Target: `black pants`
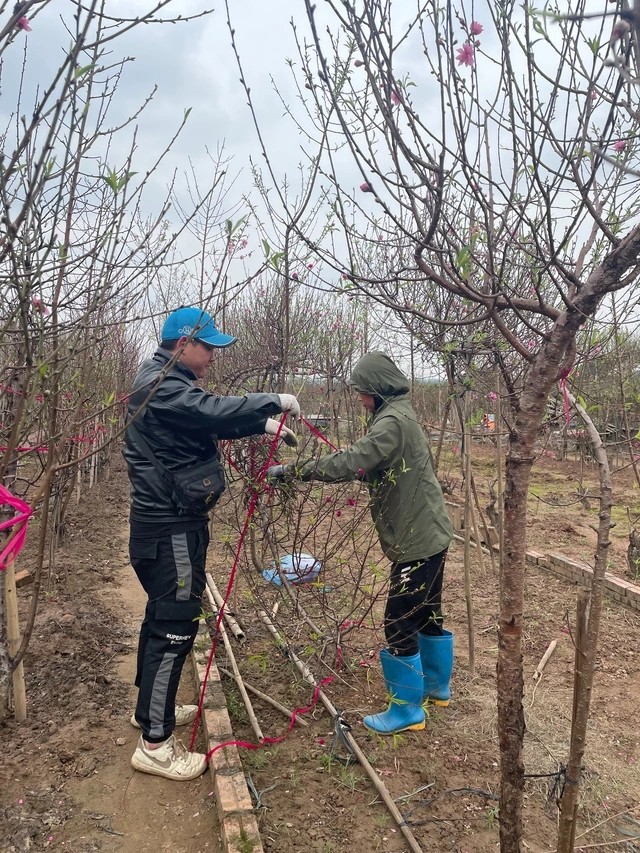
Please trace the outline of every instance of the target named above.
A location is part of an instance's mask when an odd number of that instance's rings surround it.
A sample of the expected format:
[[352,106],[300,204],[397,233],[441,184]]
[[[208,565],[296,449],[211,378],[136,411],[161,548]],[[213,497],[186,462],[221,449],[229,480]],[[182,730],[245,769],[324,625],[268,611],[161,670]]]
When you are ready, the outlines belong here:
[[387,643],[392,654],[403,656],[415,655],[418,651],[417,633],[442,636],[442,621],[441,602],[443,578],[447,549],[425,560],[392,564],[389,593],[386,605],[384,625]]
[[208,526],[204,526],[198,529],[150,540],[131,537],[129,545],[131,563],[148,597],[144,620],[141,627],[138,649],[136,684],[139,690],[135,715],[147,742],[158,743],[168,739],[175,726],[175,701],[183,665],[192,647],[198,628],[198,618],[202,610],[201,599],[205,584],[205,561],[209,539]]

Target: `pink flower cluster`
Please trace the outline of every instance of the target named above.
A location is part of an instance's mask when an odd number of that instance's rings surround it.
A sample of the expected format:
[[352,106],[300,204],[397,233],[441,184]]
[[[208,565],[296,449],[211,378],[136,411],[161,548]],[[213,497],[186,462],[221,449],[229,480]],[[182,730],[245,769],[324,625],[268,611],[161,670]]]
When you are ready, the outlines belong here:
[[33,307],[40,313],[45,316],[48,316],[51,312],[50,308],[38,297],[34,297],[31,301]]
[[476,21],[472,21],[469,30],[469,39],[458,50],[456,56],[456,60],[459,65],[471,67],[475,66],[475,49],[480,46],[480,41],[475,37],[479,35],[483,32],[484,28],[482,24]]

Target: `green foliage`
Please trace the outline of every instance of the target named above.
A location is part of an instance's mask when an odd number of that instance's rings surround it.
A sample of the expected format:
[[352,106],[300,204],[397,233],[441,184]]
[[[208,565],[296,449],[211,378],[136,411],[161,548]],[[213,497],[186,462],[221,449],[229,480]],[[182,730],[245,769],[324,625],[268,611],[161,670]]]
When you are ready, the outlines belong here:
[[120,176],[115,170],[111,170],[105,175],[101,176],[102,178],[112,190],[115,196],[123,187],[126,186],[129,181],[137,172],[125,172]]
[[[225,227],[227,235],[230,238],[240,230],[245,224],[247,220],[247,216],[242,217],[234,224],[231,219],[227,219],[225,223]],[[263,241],[263,245],[264,243],[267,241]]]
[[73,77],[74,77],[74,80],[78,80],[84,76],[95,68],[95,63],[92,63],[85,66],[80,66],[76,67]]
[[471,272],[471,261],[472,261],[470,249],[468,246],[463,246],[456,255],[456,265],[463,278],[467,279]]

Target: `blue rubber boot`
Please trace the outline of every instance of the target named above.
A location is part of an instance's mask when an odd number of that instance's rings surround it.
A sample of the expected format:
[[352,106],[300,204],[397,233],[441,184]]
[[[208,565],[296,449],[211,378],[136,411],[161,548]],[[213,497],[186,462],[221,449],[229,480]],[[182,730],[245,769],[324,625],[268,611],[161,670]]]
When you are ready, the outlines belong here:
[[407,730],[421,730],[425,728],[425,715],[422,708],[423,678],[419,653],[411,656],[404,657],[392,655],[388,650],[381,650],[380,657],[387,690],[391,698],[389,706],[385,712],[364,717],[363,722],[368,729],[382,735],[388,735]]
[[450,686],[450,680],[453,667],[454,651],[454,638],[451,632],[444,630],[442,636],[418,634],[418,638],[423,676],[423,698],[439,706],[448,706],[451,695]]

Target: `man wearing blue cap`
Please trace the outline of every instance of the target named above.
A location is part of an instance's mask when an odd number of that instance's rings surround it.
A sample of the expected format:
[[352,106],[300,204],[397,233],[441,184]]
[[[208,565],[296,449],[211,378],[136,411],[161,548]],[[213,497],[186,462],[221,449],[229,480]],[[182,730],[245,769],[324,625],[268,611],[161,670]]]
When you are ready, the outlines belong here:
[[[197,307],[182,307],[170,314],[162,328],[160,348],[140,366],[130,399],[124,452],[131,484],[130,561],[149,599],[139,637],[136,684],[139,689],[136,711],[130,721],[143,732],[130,762],[136,770],[177,780],[190,780],[200,775],[207,765],[204,754],[189,753],[173,733],[175,725],[185,725],[195,720],[196,705],[175,706],[180,674],[195,639],[205,583],[205,559],[209,541],[208,514],[225,485],[217,441],[261,434],[276,434],[281,424],[269,416],[285,412],[297,418],[301,411],[297,400],[292,394],[252,393],[241,396],[220,396],[203,391],[194,382],[204,377],[217,349],[231,346],[237,339],[219,331],[210,315]],[[177,479],[193,470],[201,482],[216,484],[205,500],[186,500]],[[283,426],[279,435],[289,444],[296,445],[295,433]]]

